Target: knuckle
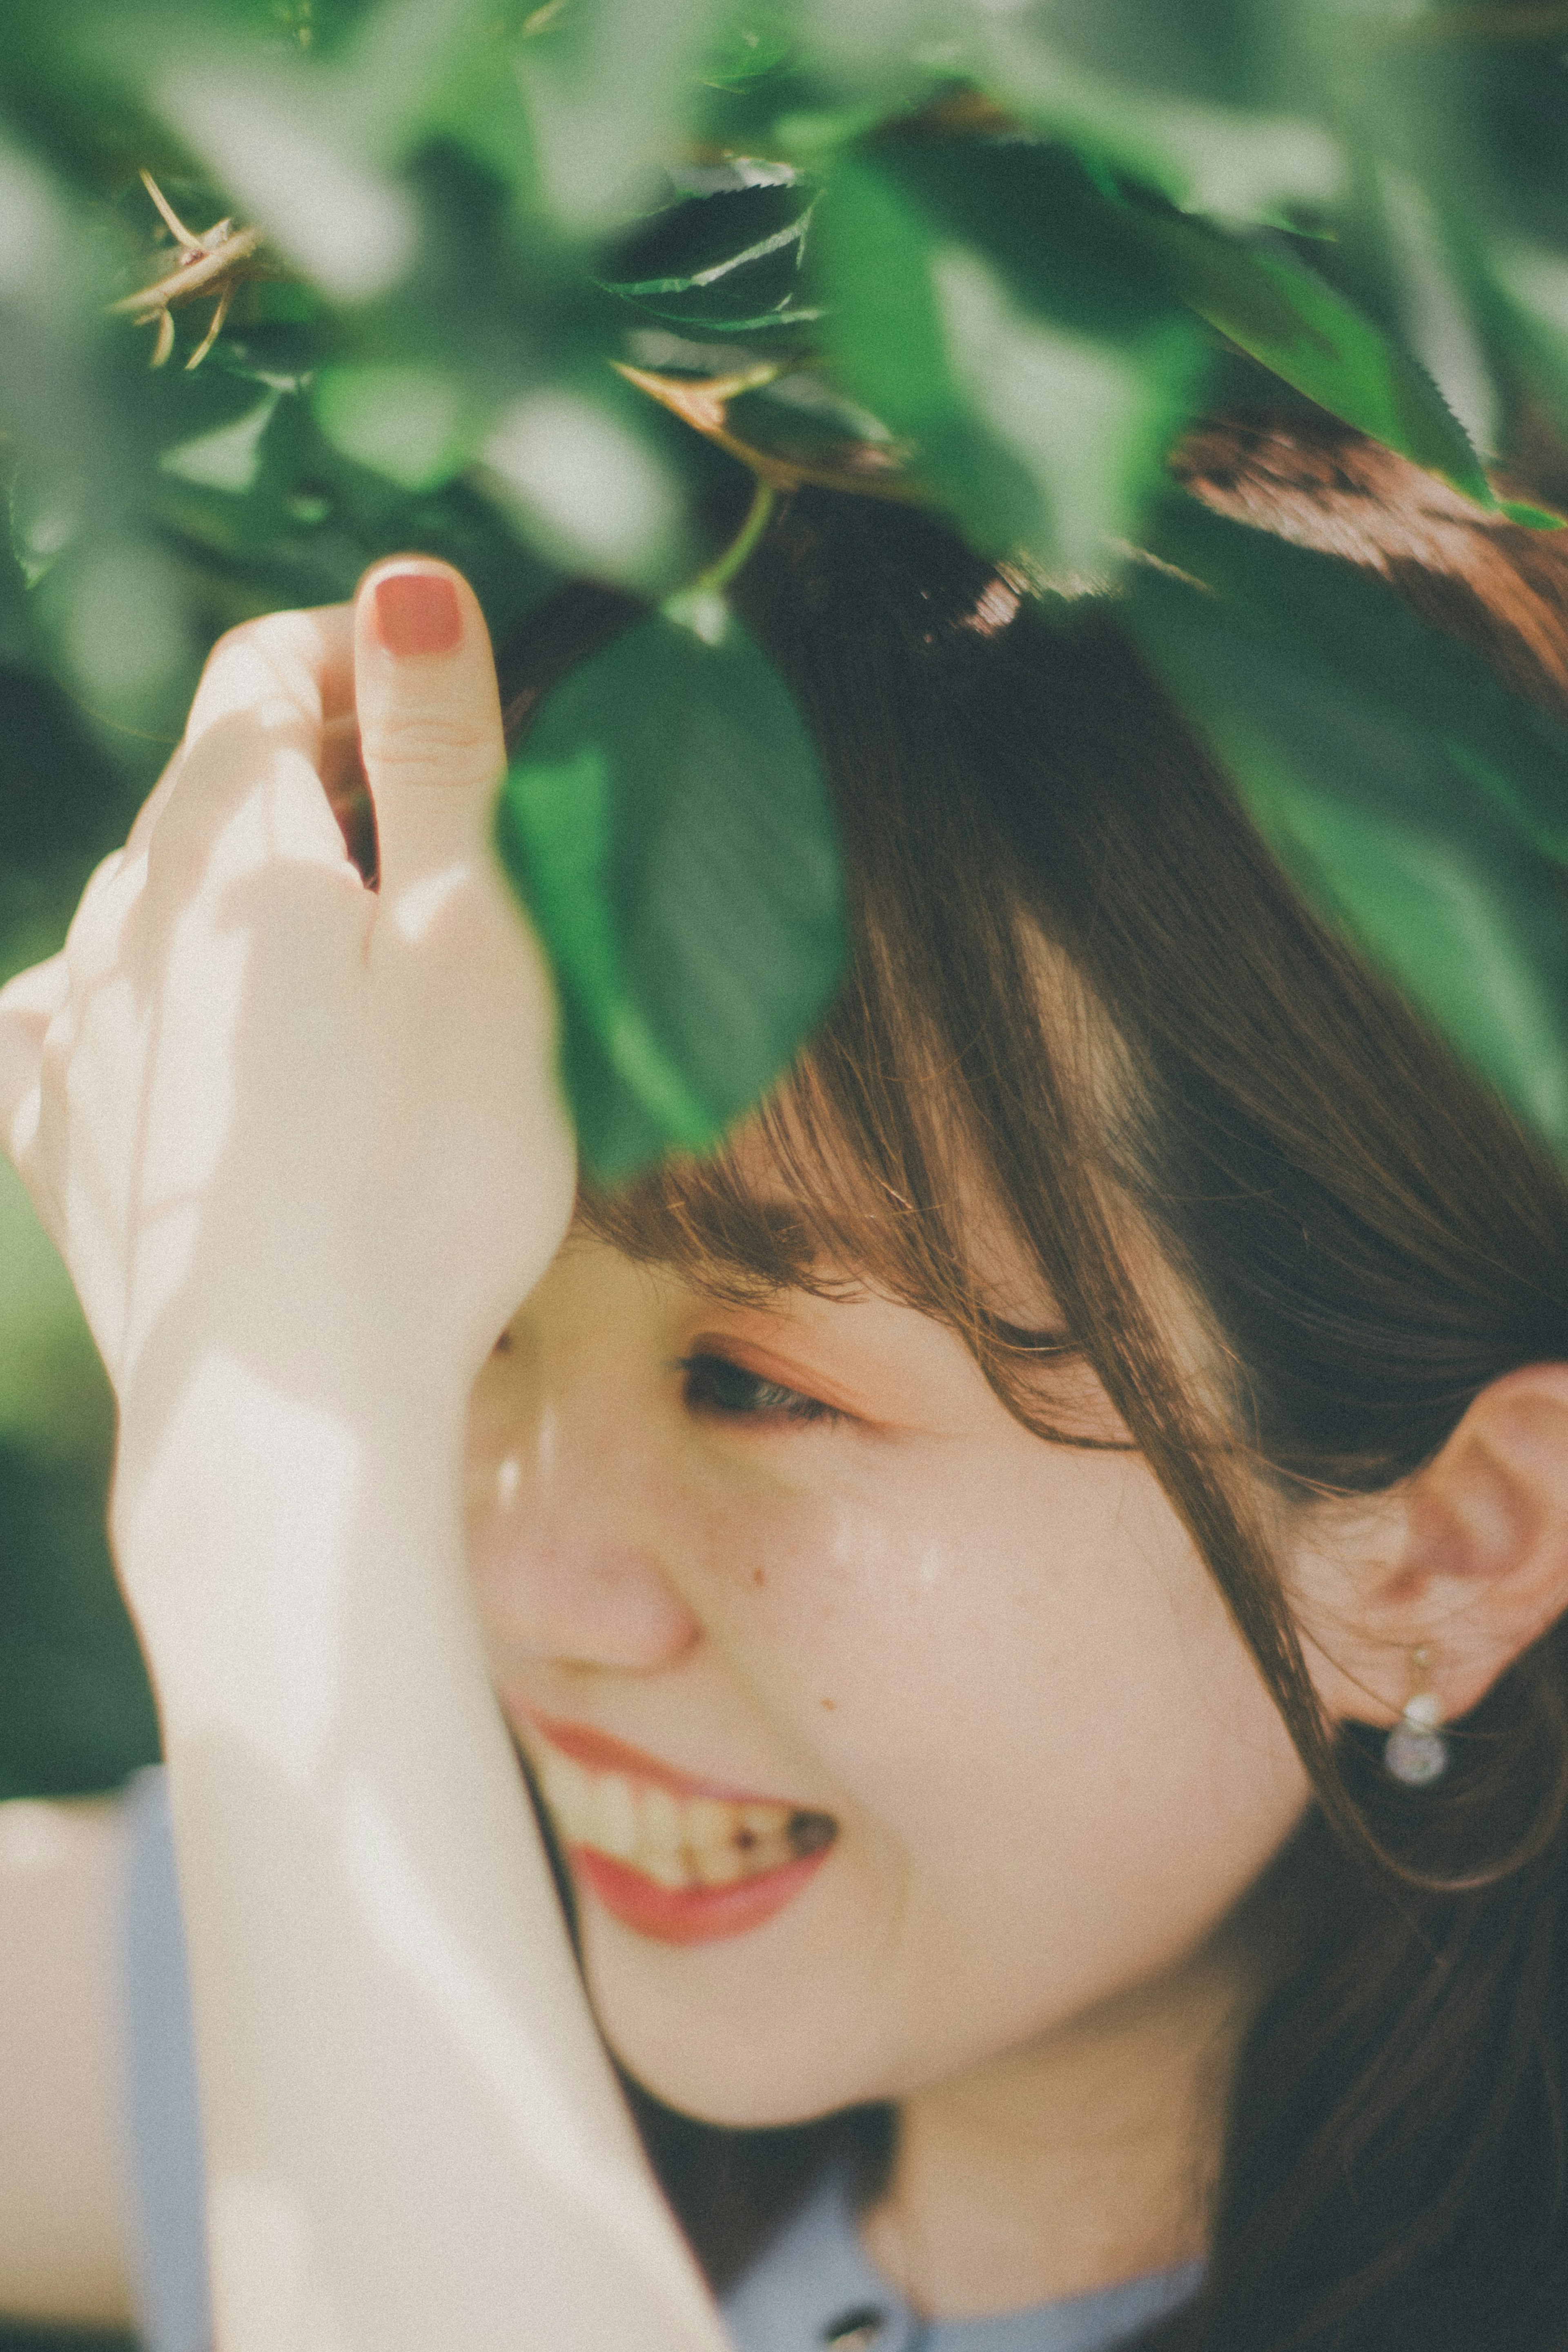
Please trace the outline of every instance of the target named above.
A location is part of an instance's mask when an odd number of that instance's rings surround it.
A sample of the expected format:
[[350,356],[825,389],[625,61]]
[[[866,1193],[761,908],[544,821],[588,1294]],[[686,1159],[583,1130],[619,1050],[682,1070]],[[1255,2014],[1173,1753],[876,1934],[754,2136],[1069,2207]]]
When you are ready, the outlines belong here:
[[294,611],[283,610],[260,614],[231,626],[214,641],[208,657],[209,663],[215,662],[224,655],[245,648],[291,646],[298,637],[304,614]]
[[484,720],[458,712],[404,713],[366,729],[361,740],[367,765],[390,782],[480,782],[500,773],[500,758],[493,730]]
[[220,667],[229,658],[256,644],[264,625],[261,619],[254,619],[229,627],[211,645],[204,672],[208,673]]

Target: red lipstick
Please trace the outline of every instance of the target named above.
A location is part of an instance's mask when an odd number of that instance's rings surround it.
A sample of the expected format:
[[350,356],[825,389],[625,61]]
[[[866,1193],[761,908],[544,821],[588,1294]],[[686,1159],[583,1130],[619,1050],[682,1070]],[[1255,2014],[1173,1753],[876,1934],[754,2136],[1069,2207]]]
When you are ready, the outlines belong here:
[[783,1801],[758,1792],[745,1790],[683,1772],[649,1754],[600,1730],[522,1709],[529,1724],[559,1751],[594,1772],[616,1772],[667,1790],[676,1796],[706,1797],[732,1804],[765,1804]]
[[[831,1815],[689,1774],[601,1731],[525,1710],[545,1752],[533,1759],[546,1802],[576,1879],[615,1919],[652,1940],[682,1946],[739,1936],[764,1923],[794,1899],[821,1865],[838,1832]],[[735,1808],[728,1822],[714,1807]]]
[[793,1900],[827,1858],[827,1843],[819,1849],[741,1884],[722,1888],[666,1888],[633,1867],[581,1845],[569,1850],[575,1873],[612,1916],[649,1939],[680,1947],[740,1936],[768,1920]]

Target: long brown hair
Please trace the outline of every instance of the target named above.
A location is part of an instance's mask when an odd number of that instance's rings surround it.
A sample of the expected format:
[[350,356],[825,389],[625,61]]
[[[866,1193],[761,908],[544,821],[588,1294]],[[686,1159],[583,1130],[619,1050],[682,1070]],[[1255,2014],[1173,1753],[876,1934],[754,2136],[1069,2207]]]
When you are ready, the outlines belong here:
[[[1429,1459],[1489,1381],[1527,1362],[1568,1359],[1568,1188],[1547,1155],[1295,896],[1103,597],[1046,613],[925,516],[885,504],[801,492],[776,521],[741,580],[741,608],[798,698],[834,785],[851,877],[856,957],[837,1009],[738,1153],[671,1166],[586,1210],[608,1239],[725,1288],[816,1283],[822,1262],[850,1266],[958,1329],[1009,1408],[1052,1442],[1081,1443],[1073,1375],[1092,1370],[1205,1557],[1311,1770],[1320,1801],[1270,1878],[1276,1938],[1290,1953],[1240,2061],[1204,2294],[1157,2339],[1197,2348],[1541,2352],[1568,2345],[1568,1634],[1556,1628],[1458,1728],[1457,1769],[1417,1797],[1382,1780],[1371,1736],[1325,1731],[1270,1542],[1283,1503],[1303,1493],[1377,1491]],[[1523,530],[1471,513],[1415,469],[1328,424],[1259,421],[1207,427],[1177,458],[1189,488],[1219,509],[1382,572],[1435,625],[1464,636],[1520,689],[1568,709],[1568,560]],[[886,2150],[886,2117],[860,2116],[789,2134],[716,2134],[639,2104],[646,2133],[692,2235],[716,2273],[733,2265],[831,2144]],[[1060,1328],[1025,1332],[998,1317],[969,1245],[978,1186],[1060,1306]],[[553,670],[630,616],[592,596],[561,604],[510,686],[519,719]],[[792,1208],[759,1205],[749,1173],[758,1142]]]

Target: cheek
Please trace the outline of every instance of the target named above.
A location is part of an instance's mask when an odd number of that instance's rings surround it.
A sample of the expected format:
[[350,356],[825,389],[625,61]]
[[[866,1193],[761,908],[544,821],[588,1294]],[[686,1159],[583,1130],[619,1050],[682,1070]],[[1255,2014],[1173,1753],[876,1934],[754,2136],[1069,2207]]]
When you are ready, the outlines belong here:
[[971,1475],[910,1476],[894,1494],[843,1489],[736,1545],[731,1621],[747,1677],[767,1691],[831,1787],[845,1829],[842,1864],[868,1907],[901,1922],[902,1966],[934,1986],[957,1968],[988,2004],[1100,1995],[1190,1948],[1256,1876],[1301,1811],[1306,1783],[1276,1711],[1209,1579],[1151,1475],[1139,1464],[1061,1454],[982,1463]]

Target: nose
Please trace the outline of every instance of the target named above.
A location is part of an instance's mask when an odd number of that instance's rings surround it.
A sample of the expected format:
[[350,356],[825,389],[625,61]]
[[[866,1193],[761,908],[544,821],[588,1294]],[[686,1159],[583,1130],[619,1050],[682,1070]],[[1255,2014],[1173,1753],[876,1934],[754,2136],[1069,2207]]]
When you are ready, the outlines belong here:
[[540,1401],[526,1429],[516,1423],[471,1477],[468,1526],[470,1571],[493,1664],[502,1668],[534,1661],[649,1673],[676,1663],[701,1639],[701,1625],[670,1579],[650,1509],[653,1466],[620,1434],[575,1423],[557,1403]]

